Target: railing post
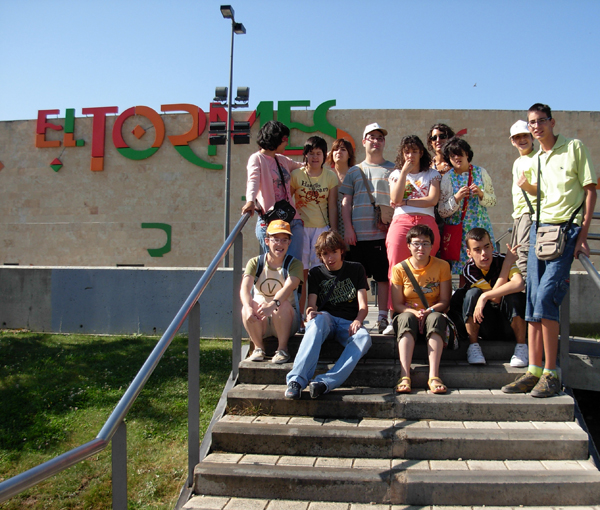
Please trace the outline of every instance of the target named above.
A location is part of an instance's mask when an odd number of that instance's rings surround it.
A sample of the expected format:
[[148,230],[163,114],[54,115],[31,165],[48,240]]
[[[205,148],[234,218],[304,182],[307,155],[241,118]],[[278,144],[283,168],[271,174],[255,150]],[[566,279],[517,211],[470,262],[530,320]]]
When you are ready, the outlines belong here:
[[199,429],[199,400],[200,384],[199,380],[200,370],[199,359],[200,351],[199,347],[200,333],[200,306],[198,302],[193,306],[188,317],[188,481],[188,487],[193,486],[193,475],[195,466],[199,463],[199,448],[200,444]]
[[570,289],[567,289],[567,292],[562,302],[560,309],[560,330],[559,353],[559,364],[561,368],[562,378],[562,383],[568,386],[569,376],[568,378],[569,366],[569,352],[570,330]]
[[243,269],[242,265],[243,261],[243,234],[240,232],[234,242],[233,289],[232,324],[232,373],[234,381],[237,377],[239,372],[239,364],[241,361],[241,346],[242,330],[241,313],[242,307],[240,295],[240,291]]
[[127,438],[126,423],[121,421],[111,441],[112,449],[112,506],[113,510],[127,510],[128,503],[127,498]]

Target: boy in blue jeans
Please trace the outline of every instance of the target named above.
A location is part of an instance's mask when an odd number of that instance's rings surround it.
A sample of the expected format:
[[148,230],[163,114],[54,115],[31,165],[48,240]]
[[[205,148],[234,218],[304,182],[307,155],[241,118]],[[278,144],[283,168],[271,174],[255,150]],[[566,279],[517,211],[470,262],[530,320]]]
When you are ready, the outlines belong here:
[[[344,261],[346,246],[341,236],[336,231],[328,231],[320,234],[316,243],[316,253],[323,264],[310,269],[308,276],[308,305],[306,312],[308,321],[306,331],[296,356],[292,370],[287,374],[287,386],[285,397],[291,399],[299,399],[303,389],[309,386],[310,398],[316,398],[342,385],[352,372],[358,362],[371,346],[371,338],[362,324],[368,313],[367,294],[368,284],[364,268],[360,263]],[[319,375],[311,382],[317,365],[322,345],[328,339],[334,339],[344,346],[344,350],[332,369],[326,373]]]

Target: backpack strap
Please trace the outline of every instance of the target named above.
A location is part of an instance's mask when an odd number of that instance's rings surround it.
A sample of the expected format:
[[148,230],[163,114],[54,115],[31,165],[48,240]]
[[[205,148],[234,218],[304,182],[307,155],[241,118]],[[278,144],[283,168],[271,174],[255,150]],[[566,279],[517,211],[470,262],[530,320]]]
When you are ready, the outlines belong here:
[[266,256],[266,254],[261,254],[258,258],[257,265],[256,274],[254,278],[254,285],[257,282],[264,268]]

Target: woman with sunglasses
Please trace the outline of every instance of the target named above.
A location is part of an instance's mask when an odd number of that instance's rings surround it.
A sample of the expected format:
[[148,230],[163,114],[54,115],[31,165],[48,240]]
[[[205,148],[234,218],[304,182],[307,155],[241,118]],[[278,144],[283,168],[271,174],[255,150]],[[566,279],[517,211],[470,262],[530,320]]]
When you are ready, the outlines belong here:
[[484,228],[489,232],[492,245],[494,244],[492,224],[486,208],[496,205],[496,197],[491,178],[485,169],[471,164],[474,153],[466,140],[455,136],[445,144],[443,149],[444,157],[453,168],[443,176],[441,183],[440,199],[438,205],[439,214],[451,225],[463,224],[463,233],[461,241],[460,260],[450,262],[453,274],[460,275],[460,287],[464,286],[465,281],[461,271],[468,259],[465,248],[466,234],[473,228]]
[[[242,209],[242,214],[248,213],[252,216],[256,210],[258,214],[256,229],[256,235],[260,245],[261,253],[267,253],[268,249],[265,243],[265,236],[268,223],[264,216],[280,201],[285,201],[295,207],[294,199],[290,189],[291,172],[295,169],[302,167],[302,163],[296,162],[287,157],[282,155],[288,142],[290,132],[289,128],[279,121],[268,121],[258,132],[257,143],[260,149],[249,157],[247,167],[248,177],[246,191],[246,203]],[[302,261],[303,245],[303,223],[297,210],[290,223],[292,235],[292,240],[287,253]]]
[[[354,166],[356,162],[355,157],[354,149],[351,143],[345,139],[341,138],[333,142],[331,151],[327,154],[326,164],[334,170],[338,178],[338,187],[341,186],[350,167]],[[343,238],[345,234],[342,213],[342,209],[341,202],[344,195],[340,193],[338,188],[338,198],[337,202],[338,208],[338,224],[337,231]]]
[[454,131],[448,125],[441,123],[437,123],[431,127],[427,135],[427,142],[428,148],[434,155],[432,162],[432,168],[434,168],[442,175],[446,173],[452,167],[444,160],[443,147],[447,141],[455,136]]

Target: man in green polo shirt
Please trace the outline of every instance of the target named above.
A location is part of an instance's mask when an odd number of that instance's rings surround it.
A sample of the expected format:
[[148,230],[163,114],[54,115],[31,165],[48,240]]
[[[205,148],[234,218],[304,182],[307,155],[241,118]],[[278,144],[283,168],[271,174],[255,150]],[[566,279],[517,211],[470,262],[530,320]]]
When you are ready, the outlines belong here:
[[[582,210],[575,216],[574,221],[566,231],[566,244],[562,255],[552,260],[539,260],[535,253],[535,238],[538,226],[535,222],[531,227],[530,248],[528,260],[526,319],[528,323],[529,345],[529,365],[527,373],[501,389],[506,393],[530,393],[535,397],[548,397],[558,394],[560,390],[560,381],[556,366],[559,330],[559,307],[569,287],[570,269],[573,259],[581,254],[589,255],[590,251],[586,240],[596,201],[596,189],[597,179],[588,150],[580,140],[566,138],[553,132],[555,124],[550,107],[537,102],[528,110],[528,126],[535,139],[540,142],[540,149],[532,160],[532,171],[538,174],[538,165],[541,172],[538,184],[542,193],[540,208],[540,226],[551,225],[567,225],[574,213],[583,204]],[[542,368],[542,358],[545,354],[545,364]]]

